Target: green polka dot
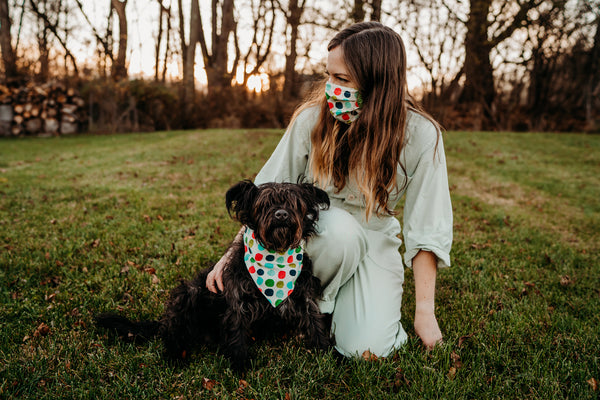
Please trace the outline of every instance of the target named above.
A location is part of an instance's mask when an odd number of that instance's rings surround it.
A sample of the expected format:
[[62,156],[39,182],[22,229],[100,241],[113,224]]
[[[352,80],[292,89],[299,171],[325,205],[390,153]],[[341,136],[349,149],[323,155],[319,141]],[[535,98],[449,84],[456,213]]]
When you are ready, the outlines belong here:
[[284,286],[284,282],[283,281],[279,281],[276,283],[276,287],[281,288],[285,287]]
[[268,287],[273,287],[275,283],[273,279],[269,279],[265,281],[265,285]]
[[276,299],[275,306],[277,306],[284,300],[279,299],[277,301]]

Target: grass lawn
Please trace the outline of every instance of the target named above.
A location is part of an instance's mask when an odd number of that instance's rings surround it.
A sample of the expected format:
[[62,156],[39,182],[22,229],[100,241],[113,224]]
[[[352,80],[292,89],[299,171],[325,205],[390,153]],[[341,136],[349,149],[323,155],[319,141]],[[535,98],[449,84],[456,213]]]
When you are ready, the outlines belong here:
[[255,365],[242,379],[231,372],[225,359],[210,353],[195,355],[187,368],[175,368],[162,361],[160,345],[156,340],[140,346],[112,342],[92,325],[92,316],[97,312],[118,310],[137,318],[154,318],[160,314],[169,289],[182,277],[191,277],[195,270],[217,260],[239,227],[227,217],[223,195],[231,183],[255,175],[278,141],[282,131],[231,131],[215,130],[64,138],[0,140],[0,398],[41,399],[72,398],[129,399],[243,399],[385,399],[389,398],[470,399],[597,399],[600,393],[600,136],[538,134],[450,132],[444,135],[456,225],[451,268],[438,272],[437,314],[446,342],[431,352],[426,352],[415,337],[411,322],[414,308],[412,273],[407,270],[402,318],[411,340],[392,357],[369,362],[360,360],[338,365],[332,355],[307,351],[296,338],[254,347]]

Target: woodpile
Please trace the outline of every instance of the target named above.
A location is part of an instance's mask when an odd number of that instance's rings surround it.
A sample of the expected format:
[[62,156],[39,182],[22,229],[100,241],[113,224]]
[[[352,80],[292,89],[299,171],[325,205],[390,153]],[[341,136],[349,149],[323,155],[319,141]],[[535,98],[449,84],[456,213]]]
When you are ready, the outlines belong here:
[[67,135],[79,132],[83,118],[85,102],[74,89],[68,88],[59,83],[52,82],[42,85],[30,84],[24,87],[16,88],[10,88],[0,85],[0,136],[21,136],[26,135],[49,136]]

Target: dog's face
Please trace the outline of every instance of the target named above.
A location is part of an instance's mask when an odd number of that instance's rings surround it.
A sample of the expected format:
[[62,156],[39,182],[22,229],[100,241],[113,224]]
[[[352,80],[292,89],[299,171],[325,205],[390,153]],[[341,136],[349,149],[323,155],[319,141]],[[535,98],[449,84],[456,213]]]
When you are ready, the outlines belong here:
[[329,198],[324,191],[308,183],[293,184],[289,183],[268,183],[257,186],[251,181],[242,181],[231,187],[226,193],[226,205],[229,213],[238,221],[254,230],[257,240],[266,248],[270,250],[282,251],[299,246],[302,239],[306,239],[313,233],[320,209],[329,207]]

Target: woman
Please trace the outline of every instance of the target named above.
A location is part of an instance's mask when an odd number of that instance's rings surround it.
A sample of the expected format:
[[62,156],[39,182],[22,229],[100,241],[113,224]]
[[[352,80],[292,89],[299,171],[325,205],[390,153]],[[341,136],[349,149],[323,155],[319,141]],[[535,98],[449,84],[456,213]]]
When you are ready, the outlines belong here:
[[[434,313],[434,299],[437,268],[450,266],[449,254],[452,241],[452,214],[443,146],[439,127],[435,121],[413,104],[407,93],[405,49],[400,36],[391,29],[375,22],[362,22],[351,26],[338,33],[328,45],[327,71],[329,75],[324,94],[321,88],[318,97],[308,101],[296,112],[288,129],[270,158],[254,180],[258,184],[271,181],[296,182],[299,176],[305,176],[329,192],[332,208],[321,213],[317,235],[306,244],[306,253],[311,256],[315,275],[321,279],[325,291],[319,307],[323,313],[332,313],[332,332],[335,336],[337,350],[345,356],[359,356],[368,350],[378,356],[387,356],[408,339],[400,320],[403,277],[403,262],[399,252],[401,227],[394,210],[401,197],[406,196],[403,215],[406,266],[413,268],[416,294],[415,331],[427,348],[432,347],[443,338]],[[207,287],[214,292],[223,288],[221,277],[227,253],[208,278]],[[242,240],[239,233],[235,240]]]

